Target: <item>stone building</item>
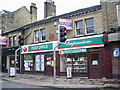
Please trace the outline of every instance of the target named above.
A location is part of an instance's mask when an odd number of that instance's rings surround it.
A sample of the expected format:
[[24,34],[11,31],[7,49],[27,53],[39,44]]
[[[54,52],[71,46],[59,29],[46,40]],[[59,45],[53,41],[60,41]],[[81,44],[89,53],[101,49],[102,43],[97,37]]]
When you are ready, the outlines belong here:
[[[118,27],[119,21],[119,13],[118,9],[120,4],[120,2],[102,2],[102,0],[101,1],[101,5],[98,5],[81,9],[71,12],[56,16],[56,7],[53,2],[54,1],[48,0],[44,3],[45,7],[45,13],[44,11],[45,18],[41,20],[28,24],[22,25],[22,26],[6,32],[3,32],[3,35],[9,38],[9,44],[2,50],[7,49],[6,52],[8,53],[10,46],[13,50],[14,44],[11,44],[11,42],[17,42],[16,40],[12,39],[11,40],[11,36],[17,35],[17,38],[21,33],[24,37],[24,44],[21,48],[21,61],[18,61],[20,65],[21,72],[24,73],[39,73],[47,75],[53,75],[53,68],[54,64],[53,55],[53,49],[57,42],[58,38],[58,34],[57,34],[59,27],[59,20],[62,19],[68,20],[72,20],[72,30],[67,30],[67,40],[65,44],[62,44],[57,48],[56,53],[56,67],[57,73],[56,71],[57,76],[67,75],[67,69],[69,66],[72,70],[72,76],[78,77],[99,78],[108,78],[117,77],[119,76],[118,69],[118,65],[116,65],[120,62],[118,61],[119,57],[114,57],[113,47],[114,48],[120,48],[118,44],[120,40],[116,37],[112,38],[114,34],[117,35],[119,34],[119,30],[118,28],[116,32],[111,31],[111,26],[115,26]],[[7,62],[6,63],[6,68],[8,69],[11,65],[10,61],[15,59],[13,58],[8,60],[9,54],[6,59],[2,60]],[[50,5],[51,6],[46,6],[46,5]]]
[[32,22],[38,21],[37,20],[37,8],[35,4],[33,2],[30,7],[30,11],[24,6],[20,8],[19,9],[14,11],[15,12],[11,12],[4,10],[0,12],[0,28],[3,28],[5,32],[6,31],[13,30],[16,28],[23,26]]
[[[119,72],[120,66],[119,67],[120,61],[120,53],[119,55],[120,49],[120,36],[119,38],[120,34],[120,0],[105,0],[107,1],[101,0],[102,11],[103,21],[103,30],[107,31],[108,33],[108,45],[104,48],[107,50],[106,54],[108,55],[105,55],[109,57],[110,54],[111,58],[109,59],[107,58],[105,59],[109,61],[110,59],[110,63],[107,63],[108,66],[112,66],[109,68],[109,72],[111,72],[112,76],[112,77],[116,78],[120,78],[120,70]],[[115,56],[115,53],[116,49],[118,53]]]
[[[2,30],[3,34],[3,36],[7,37],[9,40],[9,44],[7,46],[5,45],[2,46],[3,50],[2,51],[2,68],[3,70],[1,71],[8,71],[9,63],[11,62],[6,62],[10,60],[10,59],[14,60],[14,56],[15,50],[19,47],[18,40],[18,36],[21,35],[19,28],[24,26],[30,23],[37,21],[37,9],[36,4],[32,3],[31,2],[30,11],[24,6],[13,12],[11,12],[4,10],[0,12],[0,29]],[[13,32],[17,29],[18,30],[17,32]],[[11,32],[13,33],[8,33]]]

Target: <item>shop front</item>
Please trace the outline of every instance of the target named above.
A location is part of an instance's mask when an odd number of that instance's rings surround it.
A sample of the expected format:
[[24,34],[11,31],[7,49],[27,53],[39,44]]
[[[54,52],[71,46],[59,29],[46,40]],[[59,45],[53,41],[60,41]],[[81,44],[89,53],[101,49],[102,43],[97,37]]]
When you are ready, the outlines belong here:
[[[108,56],[110,55],[106,54],[104,43],[103,41],[104,39],[103,34],[100,35],[96,35],[83,37],[78,38],[68,39],[65,44],[60,44],[56,51],[56,75],[59,76],[66,76],[69,74],[66,72],[70,70],[71,72],[70,76],[73,77],[77,77],[94,78],[102,78],[107,77],[108,72],[110,65],[107,64],[111,62],[107,60],[110,58],[106,59],[106,55]],[[53,48],[55,45],[56,41],[54,42],[50,42],[37,44],[27,45],[21,47],[22,61],[22,71],[25,72],[30,72],[41,73],[45,75],[53,75],[54,70],[53,69],[54,65],[53,54]]]
[[25,74],[25,72],[28,73],[28,72],[31,73],[43,73],[45,75],[53,75],[53,68],[54,64],[53,55],[53,48],[54,42],[50,43],[51,42],[47,43],[42,43],[38,44],[26,45],[21,47],[22,61],[23,63],[22,64],[23,70],[22,70]]
[[104,53],[104,47],[103,38],[103,34],[101,35],[97,35],[79,38],[70,39],[66,41],[66,44],[63,44],[58,47],[59,52],[60,56],[60,75],[67,75],[67,69],[69,66],[72,70],[72,77],[79,77],[96,78],[100,78],[104,77],[105,68]]

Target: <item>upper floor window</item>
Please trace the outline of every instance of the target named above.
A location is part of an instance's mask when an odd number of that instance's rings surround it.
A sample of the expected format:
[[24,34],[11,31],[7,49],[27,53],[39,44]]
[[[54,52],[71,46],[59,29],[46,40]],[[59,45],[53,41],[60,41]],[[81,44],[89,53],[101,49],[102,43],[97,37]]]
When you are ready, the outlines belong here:
[[46,30],[45,29],[41,29],[40,32],[41,36],[40,34],[41,38],[41,42],[42,41],[46,40]]
[[16,36],[13,36],[13,46],[16,46]]
[[77,36],[85,34],[90,34],[94,33],[94,18],[90,18],[88,19],[87,19],[83,20],[85,19],[78,21],[76,21],[76,34]]
[[40,39],[39,34],[39,30],[36,30],[34,33],[34,41],[37,42],[40,40],[39,37]]
[[82,19],[81,21],[77,21],[76,23],[76,27],[77,35],[79,35],[84,34],[83,23]]
[[93,18],[89,18],[91,19],[87,19],[85,20],[86,26],[86,30],[87,34],[94,33],[94,22]]
[[46,30],[44,29],[39,29],[41,30],[36,30],[34,33],[34,42],[45,41],[46,39]]
[[120,4],[116,6],[117,12],[117,14],[118,24],[120,27]]
[[9,46],[12,46],[12,37],[9,37]]

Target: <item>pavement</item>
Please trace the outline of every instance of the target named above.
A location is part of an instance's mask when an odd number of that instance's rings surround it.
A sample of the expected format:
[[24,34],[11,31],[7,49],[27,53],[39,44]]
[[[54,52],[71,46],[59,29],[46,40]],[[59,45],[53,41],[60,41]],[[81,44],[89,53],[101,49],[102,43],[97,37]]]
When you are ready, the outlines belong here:
[[65,76],[63,77],[64,76],[58,77],[57,76],[54,84],[54,77],[50,76],[47,76],[39,74],[17,74],[16,77],[10,77],[8,73],[0,73],[0,79],[12,82],[20,83],[25,84],[39,86],[43,87],[56,88],[111,88],[119,90],[118,89],[120,90],[120,79],[91,79],[74,77],[70,79],[67,79]]

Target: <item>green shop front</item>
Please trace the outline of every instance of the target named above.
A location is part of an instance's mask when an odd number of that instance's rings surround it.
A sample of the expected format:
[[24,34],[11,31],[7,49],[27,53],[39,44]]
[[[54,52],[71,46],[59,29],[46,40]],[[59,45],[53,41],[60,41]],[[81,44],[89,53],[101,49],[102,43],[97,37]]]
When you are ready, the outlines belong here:
[[[25,73],[41,73],[45,75],[53,75],[53,68],[54,64],[53,55],[53,48],[54,42],[51,42],[47,43],[42,43],[29,45],[25,45],[21,47],[22,63],[22,72]],[[59,53],[55,54],[58,56]]]
[[[101,35],[96,35],[83,37],[68,39],[67,40],[65,44],[60,44],[58,48],[56,50],[56,75],[59,76],[67,76],[67,70],[68,66],[70,69],[71,67],[72,77],[79,77],[96,78],[102,78],[106,77],[108,73],[106,73],[110,70],[109,66],[110,67],[112,66],[108,65],[109,61],[108,62],[109,57],[106,59],[106,52],[105,46],[103,40],[104,40],[103,35],[104,34],[99,34]],[[23,72],[36,73],[41,73],[45,75],[53,75],[54,65],[53,52],[53,48],[55,45],[56,41],[53,42],[41,43],[37,44],[27,45],[25,45],[21,47],[22,63],[22,70]],[[107,55],[108,56],[110,55]]]
[[70,67],[72,70],[72,77],[79,77],[96,78],[100,78],[105,77],[105,63],[106,63],[104,59],[104,47],[103,38],[103,34],[99,35],[97,35],[84,37],[78,38],[70,39],[66,41],[66,44],[61,44],[58,48],[60,56],[60,76],[68,74],[67,73],[67,67]]

